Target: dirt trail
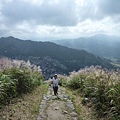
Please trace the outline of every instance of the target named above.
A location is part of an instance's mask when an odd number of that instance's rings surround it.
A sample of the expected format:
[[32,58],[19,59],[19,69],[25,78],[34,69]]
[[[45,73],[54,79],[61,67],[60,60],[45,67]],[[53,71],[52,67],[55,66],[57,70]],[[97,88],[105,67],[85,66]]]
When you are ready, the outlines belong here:
[[40,105],[40,110],[37,120],[79,120],[77,113],[76,114],[74,106],[72,102],[73,101],[71,101],[69,96],[67,95],[65,91],[66,91],[65,88],[59,87],[58,94],[59,95],[55,96],[53,95],[53,91],[51,87],[49,87],[47,94],[43,96],[43,99]]

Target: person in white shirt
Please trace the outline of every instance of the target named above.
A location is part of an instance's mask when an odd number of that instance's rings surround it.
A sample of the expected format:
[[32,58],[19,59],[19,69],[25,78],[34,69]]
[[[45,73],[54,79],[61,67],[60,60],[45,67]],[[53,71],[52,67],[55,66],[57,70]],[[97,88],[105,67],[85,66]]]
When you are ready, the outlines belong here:
[[54,95],[55,95],[59,94],[57,93],[58,91],[58,84],[59,80],[57,76],[57,74],[55,74],[52,80],[53,86]]

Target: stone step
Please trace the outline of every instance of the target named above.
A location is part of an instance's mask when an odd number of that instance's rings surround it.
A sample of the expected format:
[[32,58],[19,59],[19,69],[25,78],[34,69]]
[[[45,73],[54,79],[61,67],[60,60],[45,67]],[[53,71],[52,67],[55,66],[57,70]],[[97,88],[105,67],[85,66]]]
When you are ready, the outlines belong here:
[[48,91],[46,95],[43,95],[43,100],[41,101],[39,114],[37,120],[56,120],[57,116],[57,114],[59,119],[57,120],[79,120],[78,117],[77,112],[76,114],[74,106],[71,100],[70,99],[70,95],[69,97],[66,93],[66,89],[62,87],[59,87],[58,94],[57,96],[53,95],[53,90],[51,86],[50,88],[49,86]]

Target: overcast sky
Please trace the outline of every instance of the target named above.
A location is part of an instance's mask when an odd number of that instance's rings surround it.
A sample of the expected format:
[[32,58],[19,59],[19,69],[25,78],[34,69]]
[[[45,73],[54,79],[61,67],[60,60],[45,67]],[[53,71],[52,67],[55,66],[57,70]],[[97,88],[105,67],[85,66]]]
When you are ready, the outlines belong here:
[[120,34],[120,0],[0,0],[0,37],[12,36],[23,39],[39,40],[69,38],[77,38],[83,36],[91,36],[97,34],[104,34],[115,35],[119,36]]

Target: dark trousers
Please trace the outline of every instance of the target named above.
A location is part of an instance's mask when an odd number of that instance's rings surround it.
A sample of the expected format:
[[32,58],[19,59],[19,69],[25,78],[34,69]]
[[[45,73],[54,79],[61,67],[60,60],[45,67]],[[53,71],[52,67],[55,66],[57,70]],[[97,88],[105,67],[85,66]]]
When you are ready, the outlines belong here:
[[58,91],[58,86],[56,86],[54,87],[53,85],[54,95],[56,95]]

